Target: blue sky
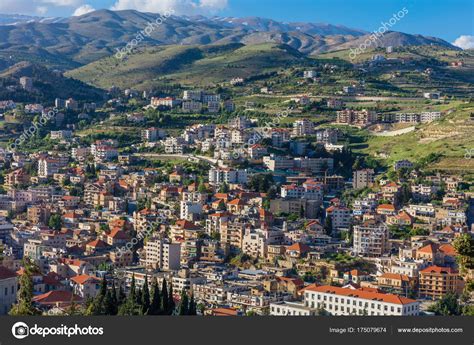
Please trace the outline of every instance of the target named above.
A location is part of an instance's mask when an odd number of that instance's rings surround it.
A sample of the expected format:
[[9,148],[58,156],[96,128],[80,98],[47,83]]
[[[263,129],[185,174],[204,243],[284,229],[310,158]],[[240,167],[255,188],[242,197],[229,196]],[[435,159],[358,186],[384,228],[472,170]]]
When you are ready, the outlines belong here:
[[387,21],[397,12],[405,6],[408,10],[408,14],[394,26],[392,30],[440,37],[451,42],[462,35],[474,35],[474,0],[469,0],[0,0],[0,13],[13,13],[34,14],[48,16],[69,16],[75,12],[80,14],[95,9],[105,8],[128,9],[134,9],[152,12],[163,12],[163,8],[172,8],[181,14],[196,14],[230,16],[242,17],[247,16],[259,16],[284,21],[294,21],[325,22],[373,31],[379,27],[382,21]]

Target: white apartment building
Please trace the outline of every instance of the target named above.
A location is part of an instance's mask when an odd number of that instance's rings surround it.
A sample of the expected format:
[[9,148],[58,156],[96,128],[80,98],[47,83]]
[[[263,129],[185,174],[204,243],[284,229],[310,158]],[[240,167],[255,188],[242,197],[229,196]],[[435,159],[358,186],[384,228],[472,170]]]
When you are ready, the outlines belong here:
[[105,161],[114,159],[118,157],[118,152],[116,148],[108,146],[98,145],[95,150],[94,156],[97,161]]
[[164,145],[165,153],[170,154],[183,154],[184,148],[184,144],[185,140],[183,138],[179,137],[172,137],[165,139],[163,143]]
[[151,99],[150,105],[154,107],[163,106],[169,107],[172,108],[179,105],[181,102],[180,100],[170,97],[161,98],[153,97]]
[[50,158],[43,158],[38,161],[38,176],[42,178],[47,178],[59,172],[59,170],[62,166],[59,160],[58,159]]
[[161,129],[152,127],[141,131],[141,136],[143,141],[149,142],[153,142],[165,137],[165,131]]
[[293,127],[293,136],[299,137],[300,136],[305,136],[314,134],[314,124],[313,122],[306,119],[302,119],[304,120],[299,120],[294,122]]
[[343,229],[347,229],[350,225],[352,220],[352,211],[348,208],[341,206],[334,206],[327,209],[327,216],[330,216],[332,220],[332,226],[333,230]]
[[194,217],[194,215],[200,215],[202,212],[202,204],[200,203],[195,203],[191,201],[181,201],[180,206],[180,219],[184,219],[192,221]]
[[365,169],[361,170],[357,170],[353,172],[353,188],[356,189],[360,189],[373,186],[374,180],[374,170],[372,169]]
[[175,270],[180,268],[180,261],[181,249],[179,243],[170,243],[163,239],[153,238],[149,238],[144,247],[144,258],[139,261],[148,268],[156,269],[171,270]]
[[311,316],[318,315],[317,309],[305,306],[303,302],[284,301],[273,303],[270,304],[270,315],[275,316]]
[[58,131],[50,131],[50,138],[53,140],[63,140],[70,139],[72,136],[72,131],[68,130],[60,130]]
[[201,101],[203,93],[201,90],[185,90],[183,94],[183,100],[190,100]]
[[290,185],[283,185],[281,188],[281,198],[293,198],[300,199],[317,200],[322,201],[324,192],[323,186],[306,185],[298,186],[294,184]]
[[419,314],[419,302],[415,300],[392,294],[387,294],[365,289],[359,289],[330,286],[312,286],[305,288],[304,294],[303,305],[314,309],[323,309],[333,315],[357,315],[380,316],[415,316]]
[[362,225],[355,225],[353,231],[353,248],[354,254],[366,257],[379,257],[389,252],[389,234],[388,227],[383,223],[371,223],[367,222]]
[[202,103],[198,101],[190,100],[186,101],[183,101],[182,104],[182,111],[185,112],[201,112],[202,108]]
[[237,170],[225,168],[214,168],[209,170],[209,183],[213,185],[219,185],[223,183],[232,184],[242,184],[247,182],[247,170]]

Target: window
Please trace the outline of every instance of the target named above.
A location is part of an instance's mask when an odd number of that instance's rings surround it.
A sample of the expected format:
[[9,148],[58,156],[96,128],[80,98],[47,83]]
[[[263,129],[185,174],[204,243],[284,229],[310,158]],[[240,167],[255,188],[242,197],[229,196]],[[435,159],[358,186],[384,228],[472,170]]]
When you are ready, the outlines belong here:
[[6,286],[4,290],[5,293],[4,293],[6,297],[8,294],[8,289]]

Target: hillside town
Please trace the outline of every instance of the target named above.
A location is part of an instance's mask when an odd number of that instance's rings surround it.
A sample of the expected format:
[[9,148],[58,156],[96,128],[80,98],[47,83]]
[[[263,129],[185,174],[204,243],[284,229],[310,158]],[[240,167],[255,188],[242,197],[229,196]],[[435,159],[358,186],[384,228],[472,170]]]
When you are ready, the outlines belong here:
[[[4,193],[0,195],[0,238],[2,246],[0,273],[0,313],[7,314],[22,307],[18,292],[25,289],[25,279],[31,279],[31,307],[35,313],[63,315],[68,313],[138,315],[143,314],[218,315],[233,316],[256,315],[435,315],[436,304],[456,295],[465,311],[472,313],[472,288],[474,273],[472,265],[474,193],[460,175],[428,172],[418,161],[398,160],[383,174],[363,158],[355,157],[344,142],[347,135],[340,127],[322,127],[307,118],[296,120],[289,127],[279,126],[281,122],[297,109],[313,102],[308,96],[302,96],[263,124],[249,117],[238,115],[221,124],[209,123],[188,125],[179,133],[158,127],[145,127],[140,130],[141,142],[124,145],[116,139],[98,139],[87,145],[76,133],[76,125],[48,131],[51,149],[24,152],[16,146],[0,152]],[[187,90],[181,97],[151,97],[142,112],[126,113],[127,121],[144,124],[146,115],[155,111],[167,112],[174,109],[184,113],[233,113],[236,108],[233,100],[200,90]],[[326,101],[328,109],[336,109],[334,123],[362,127],[381,122],[427,123],[441,119],[441,112],[400,113],[382,117],[374,111],[347,109],[341,99],[333,98]],[[99,107],[94,103],[80,104],[72,99],[56,99],[54,121],[56,126],[72,115],[87,121]],[[53,110],[40,104],[26,104],[20,107],[26,113],[44,114]],[[142,97],[132,90],[127,90],[108,103],[120,108],[124,98]],[[18,107],[13,101],[1,101],[1,109],[14,115]],[[22,78],[22,88],[32,88],[28,78]],[[26,129],[20,141],[30,140]],[[241,79],[229,81],[233,85],[244,83]],[[106,303],[114,300],[115,309]]]
[[[374,110],[348,108],[338,95],[319,102],[309,95],[291,96],[288,103],[265,121],[239,113],[233,99],[202,89],[187,89],[179,97],[146,95],[132,89],[113,88],[105,104],[56,99],[54,105],[0,101],[4,119],[33,114],[41,119],[11,140],[11,144],[0,151],[3,186],[0,196],[0,238],[1,248],[0,285],[0,314],[28,313],[50,315],[155,315],[159,314],[236,316],[261,315],[354,315],[387,316],[435,315],[453,299],[460,313],[473,315],[473,246],[474,194],[471,183],[461,175],[428,169],[436,157],[428,157],[423,161],[397,160],[385,170],[368,157],[356,155],[348,144],[350,134],[344,127],[365,128],[371,125],[393,123],[425,124],[441,120],[445,114],[439,111],[380,113]],[[125,124],[139,128],[139,140],[132,141],[125,135],[84,140],[81,124],[97,116],[102,122],[114,120],[118,135]],[[222,121],[207,121],[184,125],[180,132],[160,125],[171,112],[228,116]],[[328,127],[308,117],[292,120],[292,115],[317,102],[335,116]],[[34,89],[31,79],[21,77],[19,86],[28,92]],[[229,80],[231,87],[241,87],[245,78]],[[318,72],[304,70],[303,79],[314,78]],[[38,142],[38,132],[44,133],[48,143]],[[143,105],[138,109],[131,104],[138,98]],[[354,92],[351,85],[341,92]],[[247,109],[257,105],[247,101]]]

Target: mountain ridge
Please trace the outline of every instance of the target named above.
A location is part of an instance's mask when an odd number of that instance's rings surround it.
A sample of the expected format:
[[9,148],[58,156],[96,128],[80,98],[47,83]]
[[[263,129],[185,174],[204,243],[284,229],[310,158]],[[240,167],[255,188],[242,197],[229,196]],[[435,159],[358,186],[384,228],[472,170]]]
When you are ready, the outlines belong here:
[[[0,53],[13,55],[13,63],[21,60],[15,60],[15,54],[36,48],[36,52],[32,50],[32,58],[38,58],[42,49],[50,54],[60,56],[62,66],[51,60],[51,66],[65,70],[90,63],[113,54],[129,42],[151,22],[158,18],[158,14],[140,12],[132,10],[114,11],[103,9],[79,16],[48,21],[35,20],[13,25],[0,25]],[[371,34],[363,30],[324,23],[287,23],[265,18],[255,17],[236,18],[232,17],[176,16],[172,15],[155,28],[151,34],[140,43],[145,46],[223,44],[231,43],[258,44],[266,43],[285,44],[307,55],[314,55],[319,53],[356,47]],[[453,49],[458,49],[442,39],[394,32],[390,32],[380,38],[376,45],[384,47],[390,46],[435,44]],[[43,57],[47,60],[52,57]]]

